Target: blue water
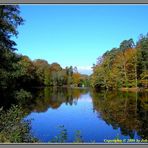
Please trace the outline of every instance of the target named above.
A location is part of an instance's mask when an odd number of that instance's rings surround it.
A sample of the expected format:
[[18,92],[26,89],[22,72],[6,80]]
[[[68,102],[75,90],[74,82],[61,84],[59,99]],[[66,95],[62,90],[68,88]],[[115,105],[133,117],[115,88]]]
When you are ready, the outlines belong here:
[[[73,100],[72,104],[66,103],[67,102],[62,102],[60,106],[56,108],[53,108],[49,106],[44,112],[41,112],[33,111],[24,118],[27,119],[31,119],[31,130],[32,134],[42,142],[48,142],[51,140],[60,133],[59,125],[64,125],[64,128],[67,130],[68,134],[68,138],[66,142],[73,142],[75,138],[75,134],[78,129],[81,132],[82,138],[86,143],[89,142],[103,143],[105,139],[115,139],[117,135],[121,139],[131,139],[130,135],[123,135],[119,126],[115,129],[111,124],[107,123],[102,118],[99,112],[94,109],[93,101],[89,91],[87,92],[82,94],[81,93],[79,97],[73,98]],[[141,139],[141,138],[137,133],[135,129],[133,129],[133,139]]]

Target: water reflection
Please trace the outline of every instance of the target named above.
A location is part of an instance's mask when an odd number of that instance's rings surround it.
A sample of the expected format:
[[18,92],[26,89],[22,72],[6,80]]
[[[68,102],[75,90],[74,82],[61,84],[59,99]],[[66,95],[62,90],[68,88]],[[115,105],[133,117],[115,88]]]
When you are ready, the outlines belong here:
[[95,109],[98,113],[98,117],[103,119],[108,125],[112,125],[113,129],[115,129],[120,128],[122,135],[127,135],[131,137],[129,138],[134,138],[135,133],[137,132],[140,137],[146,139],[148,139],[148,94],[146,93],[133,93],[123,92],[125,93],[117,92],[102,92],[98,93],[94,91],[92,91],[91,94],[93,101],[94,111]]
[[[74,130],[79,130],[83,132],[84,141],[94,140],[97,142],[103,142],[103,138],[104,139],[108,137],[113,138],[120,132],[121,139],[126,138],[135,138],[148,139],[148,93],[131,93],[123,92],[125,93],[117,92],[97,92],[93,90],[87,89],[77,89],[58,87],[49,87],[45,88],[37,89],[34,92],[34,97],[31,103],[24,105],[24,110],[29,114],[26,118],[34,118],[32,125],[35,135],[41,139],[45,142],[49,140],[53,135],[57,133],[55,128],[61,124],[66,125],[68,130],[70,134],[71,140],[72,141]],[[42,134],[47,134],[52,133],[50,137],[42,137]],[[38,124],[41,121],[42,125]],[[52,131],[49,130],[52,129]]]
[[45,112],[49,109],[48,108],[56,109],[60,107],[62,103],[65,103],[67,105],[76,105],[78,100],[82,94],[86,94],[88,91],[88,89],[87,88],[83,89],[76,89],[60,87],[44,87],[46,88],[41,88],[34,91],[34,99],[32,103],[31,104],[27,104],[25,109],[28,113],[32,111],[41,112]]

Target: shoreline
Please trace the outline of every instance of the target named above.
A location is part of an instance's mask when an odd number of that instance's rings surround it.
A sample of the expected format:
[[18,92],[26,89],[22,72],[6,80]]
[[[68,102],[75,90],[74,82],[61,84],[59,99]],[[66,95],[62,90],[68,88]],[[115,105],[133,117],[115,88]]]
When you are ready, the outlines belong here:
[[119,89],[120,91],[125,92],[148,92],[148,89],[136,87],[129,88],[123,87]]

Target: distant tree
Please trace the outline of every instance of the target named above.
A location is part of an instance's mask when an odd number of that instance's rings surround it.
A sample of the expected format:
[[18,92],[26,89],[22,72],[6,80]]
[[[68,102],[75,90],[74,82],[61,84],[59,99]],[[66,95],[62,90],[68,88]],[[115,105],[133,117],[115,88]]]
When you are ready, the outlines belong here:
[[[44,85],[45,80],[45,78],[47,82],[47,70],[48,70],[50,66],[46,60],[39,59],[35,59],[37,60],[33,61],[34,66],[35,66],[37,78],[38,80],[38,84],[40,85]],[[46,73],[46,77],[45,75]]]
[[51,75],[50,68],[46,68],[44,71],[44,85],[46,86],[50,86],[51,84]]
[[80,79],[81,75],[78,73],[73,73],[72,77],[73,83],[76,87],[77,86],[80,84]]
[[36,75],[36,71],[35,67],[33,63],[29,58],[30,57],[25,56],[21,56],[21,57],[18,63],[18,68],[15,74],[17,77],[16,81],[17,80],[19,83],[16,84],[19,86],[23,86],[21,87],[26,86],[31,86],[35,85],[35,82],[37,78]]
[[50,66],[50,70],[53,71],[57,72],[62,70],[62,66],[61,68],[60,64],[56,63],[52,63]]
[[71,65],[70,67],[66,67],[66,71],[67,79],[67,85],[73,84],[72,83],[72,79],[73,71],[73,67]]

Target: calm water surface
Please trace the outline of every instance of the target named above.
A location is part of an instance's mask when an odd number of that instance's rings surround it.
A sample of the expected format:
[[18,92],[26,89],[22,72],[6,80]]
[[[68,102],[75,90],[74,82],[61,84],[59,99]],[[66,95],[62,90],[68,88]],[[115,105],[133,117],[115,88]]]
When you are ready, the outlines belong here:
[[42,142],[48,142],[58,135],[60,131],[59,126],[63,124],[68,133],[68,138],[67,142],[73,142],[75,138],[75,134],[78,129],[81,132],[82,138],[85,142],[90,142],[94,141],[97,143],[102,143],[106,139],[115,139],[118,135],[118,138],[123,139],[128,139],[132,138],[137,139],[148,139],[148,93],[131,93],[123,92],[125,93],[117,92],[96,92],[92,90],[88,89],[83,89],[49,88],[45,88],[43,89],[39,89],[35,94],[35,98],[33,103],[26,106],[25,109],[28,114],[24,119],[31,119],[31,126],[33,135],[38,138]]

